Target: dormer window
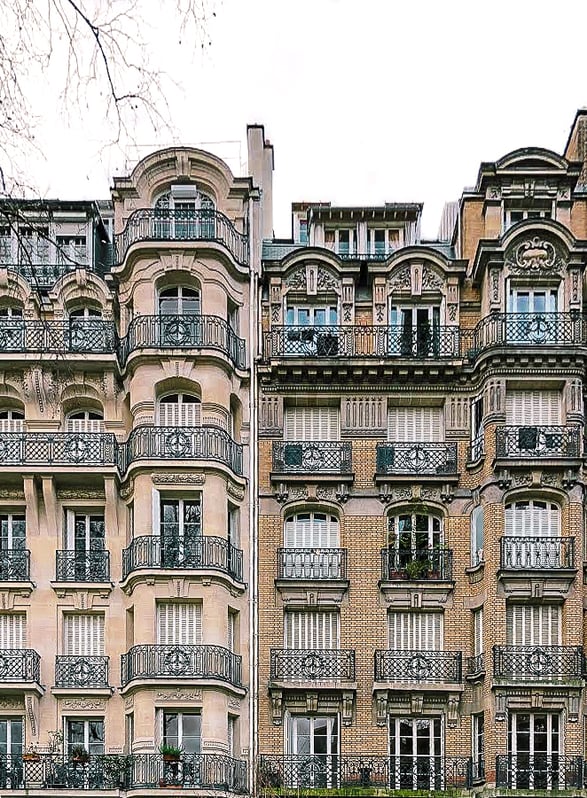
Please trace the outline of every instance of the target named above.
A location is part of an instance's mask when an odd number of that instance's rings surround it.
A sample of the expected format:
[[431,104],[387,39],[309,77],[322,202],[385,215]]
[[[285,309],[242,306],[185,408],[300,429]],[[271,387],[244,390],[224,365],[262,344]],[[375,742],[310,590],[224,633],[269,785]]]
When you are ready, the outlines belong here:
[[536,219],[549,219],[554,217],[552,201],[536,201],[530,205],[524,205],[520,203],[507,203],[504,212],[504,232],[515,224],[522,221]]

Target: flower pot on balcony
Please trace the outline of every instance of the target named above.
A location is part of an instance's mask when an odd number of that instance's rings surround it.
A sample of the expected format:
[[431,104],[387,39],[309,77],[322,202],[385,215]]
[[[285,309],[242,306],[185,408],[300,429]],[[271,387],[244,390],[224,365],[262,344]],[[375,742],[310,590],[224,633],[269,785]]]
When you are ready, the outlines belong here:
[[180,755],[178,754],[174,754],[166,753],[168,754],[163,754],[162,757],[164,762],[179,762],[180,760]]
[[177,783],[169,782],[164,779],[159,779],[159,787],[162,789],[182,789],[183,785],[179,782]]
[[33,753],[29,753],[27,754],[23,754],[22,758],[23,762],[39,762],[40,758],[39,754]]

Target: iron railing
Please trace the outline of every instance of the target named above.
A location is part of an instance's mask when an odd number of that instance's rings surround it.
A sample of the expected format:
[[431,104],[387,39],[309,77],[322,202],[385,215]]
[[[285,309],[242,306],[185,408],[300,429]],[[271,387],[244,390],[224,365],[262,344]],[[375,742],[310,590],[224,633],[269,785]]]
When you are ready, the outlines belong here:
[[340,680],[355,681],[355,651],[338,649],[272,649],[270,653],[270,676],[271,680],[290,681]]
[[347,578],[347,550],[339,548],[279,548],[277,554],[277,579],[300,580],[341,580]]
[[509,570],[531,570],[574,569],[574,537],[503,536],[501,540],[501,568]]
[[248,265],[248,236],[237,231],[231,221],[221,212],[210,209],[195,210],[191,209],[164,209],[142,208],[134,211],[128,219],[124,230],[114,236],[114,249],[116,262],[122,264],[130,247],[136,242],[157,241],[214,241],[224,246],[239,264]]
[[166,680],[170,678],[217,679],[238,686],[242,686],[242,658],[225,648],[212,645],[169,645],[140,645],[132,647],[127,653],[121,655],[121,681],[123,686],[135,679],[161,679]]
[[0,755],[0,788],[15,790],[37,789],[64,790],[122,790],[167,788],[172,786],[234,792],[241,794],[248,792],[248,781],[246,763],[224,755],[214,754],[195,754],[183,752],[178,762],[165,762],[161,754],[93,754],[80,762],[61,754],[38,754],[31,758],[26,755]]
[[167,569],[209,569],[222,571],[228,574],[237,581],[242,582],[243,576],[243,551],[232,546],[226,539],[214,536],[164,536],[141,536],[133,539],[128,548],[123,550],[122,565],[123,579],[136,570],[156,568]]
[[89,550],[85,551],[67,550],[57,550],[56,555],[56,582],[110,582],[110,553],[105,550]]
[[382,581],[395,580],[452,580],[452,571],[453,553],[451,549],[429,547],[424,549],[385,548],[381,552],[381,577]]
[[574,646],[528,645],[493,646],[493,664],[494,676],[526,681],[547,679],[559,681],[582,678],[584,657],[582,648]]
[[104,276],[110,267],[106,263],[98,262],[94,265],[84,262],[83,257],[78,260],[65,260],[60,263],[41,262],[37,263],[28,262],[18,263],[7,263],[3,261],[2,265],[9,270],[21,275],[35,288],[44,290],[51,289],[60,278],[67,274],[73,273],[78,269],[83,269]]
[[157,315],[155,316],[137,316],[131,322],[126,337],[120,341],[119,357],[122,363],[126,362],[130,353],[136,350],[149,348],[164,349],[195,349],[206,348],[219,350],[228,356],[236,367],[246,368],[246,344],[244,339],[238,337],[227,322],[220,317],[209,315]]
[[501,754],[496,756],[496,787],[521,790],[547,790],[578,789],[583,786],[583,760],[582,756],[566,755],[555,753],[521,753],[514,754]]
[[466,674],[468,677],[472,677],[480,675],[485,672],[485,668],[484,653],[481,653],[474,656],[467,657],[466,662]]
[[457,475],[457,443],[420,442],[416,443],[392,442],[394,443],[378,443],[376,451],[376,469],[378,474],[412,474]]
[[273,471],[281,473],[352,473],[352,451],[350,442],[326,441],[273,441]]
[[339,789],[359,789],[363,788],[414,791],[418,790],[433,791],[455,788],[468,788],[471,784],[472,766],[469,757],[448,757],[420,754],[393,755],[387,756],[366,754],[344,755],[333,754],[279,755],[260,754],[257,772],[258,787],[264,792],[280,793],[282,789],[310,790]]
[[116,352],[117,335],[114,322],[101,319],[87,319],[74,317],[67,320],[52,320],[42,321],[13,318],[0,319],[0,350],[5,352],[76,353],[94,354]]
[[274,326],[264,336],[264,355],[266,359],[285,357],[364,358],[436,359],[460,357],[460,332],[458,326],[432,328],[432,326],[418,329],[407,330],[400,325],[388,326],[343,326],[339,325],[317,326],[289,326]]
[[484,350],[496,346],[510,346],[514,347],[533,346],[581,345],[585,343],[586,335],[585,321],[578,312],[493,313],[478,322],[469,340],[470,348],[467,355],[471,360]]
[[108,674],[109,658],[105,656],[91,656],[85,655],[81,656],[57,655],[55,662],[55,687],[62,688],[108,688]]
[[571,426],[521,426],[497,426],[496,431],[496,457],[505,458],[511,457],[528,459],[545,458],[571,458],[576,459],[582,457],[582,437],[580,428]]
[[120,470],[124,473],[131,462],[146,459],[166,459],[211,460],[223,462],[237,475],[242,475],[243,457],[242,445],[236,443],[225,430],[213,426],[191,427],[186,426],[172,427],[143,425],[134,428],[130,434],[125,447],[121,447]]
[[399,650],[375,650],[375,681],[408,681],[444,683],[457,683],[462,681],[462,655],[460,651]]
[[35,650],[29,649],[0,649],[0,682],[40,682],[40,656]]
[[28,581],[30,578],[30,551],[26,549],[0,549],[0,582],[13,582]]
[[66,432],[3,432],[0,438],[0,465],[47,466],[73,465],[96,466],[117,465],[118,444],[114,435],[110,433]]

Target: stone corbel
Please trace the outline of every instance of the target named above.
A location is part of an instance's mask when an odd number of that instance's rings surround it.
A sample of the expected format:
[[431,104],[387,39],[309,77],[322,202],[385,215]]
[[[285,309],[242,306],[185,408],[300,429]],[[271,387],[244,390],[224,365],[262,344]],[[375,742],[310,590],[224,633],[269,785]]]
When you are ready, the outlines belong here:
[[569,490],[571,489],[578,483],[579,477],[578,473],[572,469],[567,469],[564,473],[562,480],[562,485],[564,489]]
[[337,486],[335,495],[338,502],[342,504],[346,503],[349,497],[349,493],[348,484],[342,483]]
[[26,713],[29,724],[31,735],[36,739],[38,739],[39,733],[39,697],[35,694],[30,694],[25,696],[26,708]]
[[423,705],[424,697],[422,693],[412,693],[410,696],[410,707],[412,715],[421,715],[423,710]]
[[271,693],[271,713],[273,725],[280,726],[282,725],[282,719],[283,697],[282,691],[274,690]]
[[503,490],[509,489],[511,485],[511,477],[510,472],[506,469],[501,469],[497,474],[497,478],[498,486]]
[[274,494],[276,500],[281,504],[285,503],[287,500],[289,495],[289,491],[288,487],[286,483],[278,483],[277,487]]
[[502,692],[497,692],[495,698],[495,720],[498,722],[502,722],[506,720],[507,714],[507,703],[506,694]]
[[379,499],[382,504],[386,505],[392,502],[394,497],[392,492],[388,484],[381,484],[379,492]]
[[379,726],[386,726],[387,722],[387,691],[376,691],[375,696],[376,720],[376,724]]
[[342,726],[351,726],[353,718],[353,693],[349,691],[344,691],[342,695],[341,706]]
[[386,285],[384,277],[376,277],[373,286],[373,324],[377,325],[386,324]]
[[447,723],[449,728],[455,728],[458,726],[459,714],[459,698],[458,694],[450,694],[448,699],[447,708]]
[[567,704],[567,716],[569,722],[578,722],[579,716],[580,700],[580,696],[579,691],[570,690],[569,692]]
[[307,692],[305,697],[306,703],[306,712],[314,714],[318,712],[318,692]]
[[440,495],[441,500],[444,504],[448,504],[453,501],[454,495],[454,488],[449,484],[447,484],[442,487]]

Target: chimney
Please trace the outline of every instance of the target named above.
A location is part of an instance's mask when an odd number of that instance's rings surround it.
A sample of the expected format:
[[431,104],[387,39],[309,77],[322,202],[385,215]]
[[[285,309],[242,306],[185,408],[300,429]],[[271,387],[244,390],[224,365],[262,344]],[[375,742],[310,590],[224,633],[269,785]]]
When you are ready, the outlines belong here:
[[255,185],[260,189],[261,197],[261,235],[263,239],[273,239],[273,210],[272,203],[273,199],[272,180],[274,165],[274,158],[273,147],[269,141],[265,139],[264,125],[247,125],[248,170],[253,179]]

